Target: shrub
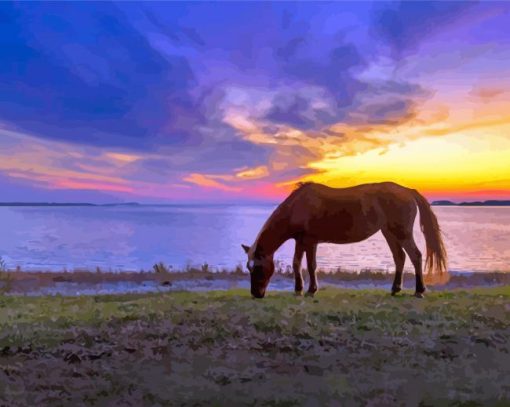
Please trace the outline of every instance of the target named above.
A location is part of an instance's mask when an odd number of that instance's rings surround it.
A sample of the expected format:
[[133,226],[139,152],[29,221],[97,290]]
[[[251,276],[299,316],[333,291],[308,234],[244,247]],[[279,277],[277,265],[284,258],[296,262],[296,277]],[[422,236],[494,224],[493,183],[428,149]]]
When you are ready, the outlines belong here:
[[3,294],[9,291],[12,283],[11,278],[7,271],[7,266],[3,258],[0,255],[0,294]]

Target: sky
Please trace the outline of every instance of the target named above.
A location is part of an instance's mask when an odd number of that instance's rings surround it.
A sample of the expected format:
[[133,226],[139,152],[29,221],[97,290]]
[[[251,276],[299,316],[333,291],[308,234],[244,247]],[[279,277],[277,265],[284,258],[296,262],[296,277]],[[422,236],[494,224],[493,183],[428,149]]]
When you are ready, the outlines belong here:
[[300,181],[316,181],[338,188],[369,182],[392,181],[420,190],[430,199],[473,200],[510,198],[510,2],[376,2],[276,2],[244,2],[0,3],[0,201],[107,202],[279,202]]

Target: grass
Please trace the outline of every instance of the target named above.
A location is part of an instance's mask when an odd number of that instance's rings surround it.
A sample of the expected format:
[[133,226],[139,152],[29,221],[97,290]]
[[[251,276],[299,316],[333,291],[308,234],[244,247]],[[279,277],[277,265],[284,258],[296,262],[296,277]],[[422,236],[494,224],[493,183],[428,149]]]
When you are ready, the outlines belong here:
[[252,300],[244,290],[202,293],[177,292],[164,294],[81,297],[28,297],[0,296],[0,405],[251,405],[285,406],[296,405],[370,405],[374,406],[509,405],[510,398],[510,286],[431,293],[421,301],[407,293],[395,298],[380,290],[344,290],[327,288],[314,298],[293,297],[290,293],[270,293],[265,300]]

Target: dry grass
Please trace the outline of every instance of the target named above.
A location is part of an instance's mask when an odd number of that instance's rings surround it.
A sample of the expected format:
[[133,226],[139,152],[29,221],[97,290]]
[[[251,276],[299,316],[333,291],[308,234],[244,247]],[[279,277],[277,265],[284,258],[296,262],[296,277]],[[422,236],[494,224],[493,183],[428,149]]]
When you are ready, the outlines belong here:
[[[151,270],[112,272],[99,269],[93,271],[80,269],[58,272],[36,271],[23,271],[19,268],[15,271],[0,271],[0,293],[12,292],[19,293],[36,291],[40,287],[52,286],[56,283],[79,283],[91,285],[112,282],[126,282],[141,283],[149,281],[154,281],[160,283],[188,280],[212,280],[216,279],[233,280],[248,280],[248,276],[241,266],[231,269],[213,270],[206,264],[199,268],[189,267],[182,270],[176,270],[159,263]],[[340,269],[329,271],[317,270],[319,282],[354,284],[360,282],[385,283],[391,284],[395,274],[380,270],[364,269],[356,272]],[[510,272],[482,272],[477,273],[455,274],[450,276],[446,284],[440,285],[447,289],[452,288],[503,285],[510,285]],[[276,277],[294,279],[293,273],[289,268],[284,268],[280,266],[276,270]],[[404,273],[404,281],[412,282],[415,278],[413,273]],[[303,275],[307,280],[307,272],[303,269]]]

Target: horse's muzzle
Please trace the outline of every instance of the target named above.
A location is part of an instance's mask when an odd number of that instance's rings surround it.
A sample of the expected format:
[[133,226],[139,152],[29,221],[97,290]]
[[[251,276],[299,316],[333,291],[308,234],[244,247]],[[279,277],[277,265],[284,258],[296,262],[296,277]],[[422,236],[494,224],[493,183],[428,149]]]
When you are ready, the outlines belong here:
[[265,294],[265,290],[261,291],[253,290],[251,292],[253,298],[259,298],[257,299],[264,298]]

